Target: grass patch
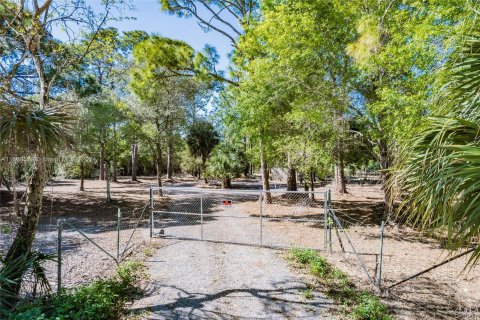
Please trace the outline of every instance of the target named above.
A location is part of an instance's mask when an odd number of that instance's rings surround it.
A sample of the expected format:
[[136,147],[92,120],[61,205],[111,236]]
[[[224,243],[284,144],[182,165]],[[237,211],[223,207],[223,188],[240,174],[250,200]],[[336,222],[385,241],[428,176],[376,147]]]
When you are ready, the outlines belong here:
[[[394,319],[389,314],[388,307],[379,300],[376,296],[369,292],[357,289],[353,283],[344,272],[327,262],[325,258],[318,254],[315,250],[292,248],[289,253],[288,259],[298,264],[304,268],[308,268],[311,274],[315,275],[318,281],[326,287],[327,296],[331,298],[340,305],[339,311],[353,320],[390,320]],[[309,290],[312,297],[313,297],[310,286],[306,291]],[[307,297],[304,291],[304,296]]]
[[67,320],[71,319],[94,320],[102,320],[119,319],[123,313],[125,304],[141,292],[136,285],[143,272],[143,265],[139,262],[125,262],[118,267],[116,276],[111,278],[98,280],[88,285],[78,287],[70,290],[66,290],[60,294],[47,297],[30,302],[20,303],[14,312],[0,312],[0,318],[10,320]]
[[144,249],[144,255],[147,257],[152,257],[154,253],[153,249],[149,247],[148,247]]
[[308,288],[306,289],[305,289],[302,293],[305,299],[306,299],[310,300],[314,298],[314,296],[312,290],[313,289]]

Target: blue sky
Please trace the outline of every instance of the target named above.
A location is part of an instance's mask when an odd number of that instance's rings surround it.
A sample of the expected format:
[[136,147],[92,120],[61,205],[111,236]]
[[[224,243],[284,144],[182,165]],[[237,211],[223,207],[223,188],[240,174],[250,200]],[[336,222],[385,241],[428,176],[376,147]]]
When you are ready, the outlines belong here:
[[[217,50],[220,56],[220,61],[218,67],[221,70],[226,70],[228,65],[228,54],[232,49],[230,42],[227,38],[213,31],[206,33],[200,28],[194,18],[180,18],[160,11],[160,5],[158,0],[132,0],[132,4],[136,7],[136,10],[125,12],[124,15],[137,18],[134,20],[110,21],[107,26],[114,27],[120,31],[143,30],[149,33],[156,33],[166,37],[185,41],[195,49],[200,50],[207,44],[214,46]],[[100,0],[87,0],[87,2],[94,9],[99,6]],[[55,34],[55,36],[61,39],[62,34]],[[58,29],[55,33],[60,32]]]

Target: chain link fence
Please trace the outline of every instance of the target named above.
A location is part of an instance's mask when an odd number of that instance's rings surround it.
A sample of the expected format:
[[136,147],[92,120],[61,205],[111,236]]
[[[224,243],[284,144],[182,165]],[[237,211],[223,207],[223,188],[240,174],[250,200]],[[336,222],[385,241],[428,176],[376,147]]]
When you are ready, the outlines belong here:
[[[187,188],[151,188],[152,204],[152,235],[170,238],[179,238],[263,246],[285,248],[294,246],[320,249],[324,247],[325,211],[324,192],[290,192],[278,190],[267,192],[260,190],[230,190]],[[304,233],[305,227],[313,231],[308,234]]]
[[[80,219],[56,219],[50,224],[38,225],[32,250],[52,257],[41,265],[45,268],[45,274],[50,286],[51,291],[58,291],[62,288],[70,288],[89,283],[97,279],[104,278],[114,274],[119,262],[130,255],[138,246],[149,240],[149,233],[148,204],[137,209],[122,212],[119,208],[110,221],[84,221]],[[4,256],[13,242],[18,229],[18,224],[12,222],[0,224],[0,257]],[[39,296],[49,292],[47,288],[40,288],[33,274],[29,270],[23,279],[21,294],[27,298]]]

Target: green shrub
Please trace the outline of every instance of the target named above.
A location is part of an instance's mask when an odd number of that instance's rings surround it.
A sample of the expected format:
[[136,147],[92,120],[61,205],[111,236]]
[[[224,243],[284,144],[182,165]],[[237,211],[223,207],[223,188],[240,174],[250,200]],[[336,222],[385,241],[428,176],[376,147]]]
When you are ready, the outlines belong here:
[[388,313],[388,309],[386,305],[380,302],[376,297],[371,294],[367,292],[361,292],[359,297],[359,301],[357,305],[352,309],[352,315],[353,319],[358,320],[391,320],[392,318]]
[[312,274],[316,276],[318,280],[324,284],[327,290],[327,295],[334,300],[340,305],[339,311],[347,315],[351,318],[357,320],[391,320],[392,318],[388,313],[388,307],[372,294],[366,291],[359,291],[344,272],[330,264],[326,259],[318,254],[315,250],[292,248],[289,255],[289,259],[306,266],[308,265]]
[[316,254],[315,250],[307,249],[292,248],[290,251],[290,259],[298,262],[302,264],[306,264],[310,263],[311,260],[315,258]]
[[17,307],[14,313],[6,313],[6,319],[11,320],[56,320],[60,319],[65,320],[71,319],[94,320],[104,320],[119,319],[122,312],[124,304],[130,299],[139,291],[135,285],[141,273],[142,264],[137,262],[128,262],[121,265],[118,269],[118,275],[110,279],[102,280],[98,280],[88,285],[78,287],[64,292],[59,295],[22,304]]

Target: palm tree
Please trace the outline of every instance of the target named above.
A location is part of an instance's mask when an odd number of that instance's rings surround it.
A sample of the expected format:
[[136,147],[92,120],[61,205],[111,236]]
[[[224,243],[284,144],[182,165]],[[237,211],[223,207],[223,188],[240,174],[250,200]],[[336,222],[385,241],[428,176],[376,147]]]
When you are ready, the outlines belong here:
[[[0,113],[0,157],[4,163],[13,157],[25,157],[30,167],[30,175],[27,181],[26,200],[24,211],[20,214],[21,222],[15,238],[4,259],[2,270],[16,261],[30,255],[41,210],[43,194],[47,176],[46,165],[47,157],[54,155],[60,145],[70,144],[69,126],[71,118],[65,113],[53,108],[44,108],[25,106],[20,107],[2,106]],[[24,269],[17,268],[9,272],[11,283],[0,283],[3,291],[8,290],[11,294],[7,305],[14,305],[21,287]]]
[[[453,66],[453,76],[445,105],[440,116],[429,119],[425,128],[415,138],[412,144],[404,152],[389,185],[403,197],[400,209],[407,218],[421,228],[429,230],[446,230],[450,249],[458,249],[473,242],[480,233],[480,128],[480,34],[467,37],[464,46],[461,50],[461,60]],[[468,263],[475,264],[480,257],[480,247],[477,248]]]
[[228,189],[232,187],[231,183],[231,179],[240,175],[244,169],[246,161],[244,155],[237,149],[226,143],[222,143],[214,149],[207,163],[207,167],[206,171],[207,175],[221,180],[222,189],[223,187]]
[[206,163],[207,160],[214,148],[219,142],[219,138],[218,134],[212,124],[206,121],[198,121],[193,124],[190,128],[186,141],[190,152],[192,156],[196,157],[200,157],[202,164],[202,170],[204,174],[204,182],[207,183],[207,179],[205,175]]

